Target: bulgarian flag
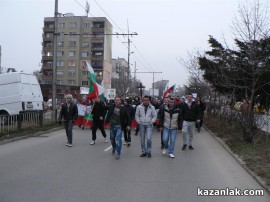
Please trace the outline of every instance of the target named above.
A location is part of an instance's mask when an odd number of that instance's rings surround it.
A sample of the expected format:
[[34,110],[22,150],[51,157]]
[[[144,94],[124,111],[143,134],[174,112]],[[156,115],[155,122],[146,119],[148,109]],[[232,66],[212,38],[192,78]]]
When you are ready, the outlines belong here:
[[96,99],[99,96],[104,93],[104,88],[97,83],[95,74],[93,69],[89,63],[87,62],[86,62],[89,73],[90,80],[89,83],[89,94],[87,95],[87,99],[90,100]]
[[173,92],[174,92],[175,88],[175,85],[177,84],[175,84],[172,86],[164,92],[163,97],[163,99],[169,94]]

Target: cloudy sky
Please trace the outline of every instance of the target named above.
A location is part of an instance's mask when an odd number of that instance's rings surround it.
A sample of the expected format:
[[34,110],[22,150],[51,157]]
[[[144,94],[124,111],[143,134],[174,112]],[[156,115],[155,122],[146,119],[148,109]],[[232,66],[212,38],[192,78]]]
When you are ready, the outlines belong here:
[[[224,35],[228,42],[232,41],[231,27],[233,18],[237,13],[239,0],[88,0],[90,7],[90,16],[99,17],[107,17],[114,27],[114,32],[122,33],[127,30],[127,20],[129,23],[129,31],[138,33],[138,36],[131,37],[132,42],[131,51],[135,52],[131,56],[131,64],[136,62],[138,71],[160,71],[164,73],[156,75],[155,81],[165,79],[170,80],[170,85],[176,84],[183,85],[187,82],[188,74],[185,68],[175,60],[180,57],[185,58],[188,51],[198,50],[202,51],[208,48],[207,40],[209,35],[213,35],[217,39],[222,41]],[[49,17],[54,15],[54,0],[0,0],[0,44],[2,47],[2,67],[13,67],[20,71],[29,72],[40,69],[42,33],[43,23],[44,17]],[[86,15],[82,6],[86,5],[86,0],[59,0],[59,13],[72,13],[79,16]],[[127,47],[122,42],[127,41],[127,38],[119,37],[113,37],[113,47],[112,52],[114,58],[121,57],[127,58]],[[138,74],[137,76],[147,87],[151,86],[152,78],[152,74]],[[130,67],[134,68],[134,64]]]

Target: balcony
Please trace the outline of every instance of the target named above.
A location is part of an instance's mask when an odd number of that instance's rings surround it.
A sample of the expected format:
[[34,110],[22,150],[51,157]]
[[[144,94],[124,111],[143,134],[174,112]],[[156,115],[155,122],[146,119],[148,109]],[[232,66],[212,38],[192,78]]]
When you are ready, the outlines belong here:
[[42,64],[42,69],[45,70],[52,70],[53,68],[53,66],[52,65],[44,64],[43,66]]
[[42,56],[42,60],[53,60],[53,56]]
[[102,36],[93,35],[91,39],[91,42],[94,43],[104,43],[104,35]]
[[103,32],[104,34],[105,28],[103,27],[92,27],[92,32]]
[[104,49],[104,47],[103,46],[97,47],[92,46],[91,49],[93,51],[103,51]]
[[53,46],[47,45],[49,46],[43,46],[43,49],[44,51],[53,50]]
[[54,28],[44,27],[43,30],[45,32],[54,32]]
[[92,55],[91,58],[91,60],[103,60],[104,58],[103,54],[102,56],[98,56]]

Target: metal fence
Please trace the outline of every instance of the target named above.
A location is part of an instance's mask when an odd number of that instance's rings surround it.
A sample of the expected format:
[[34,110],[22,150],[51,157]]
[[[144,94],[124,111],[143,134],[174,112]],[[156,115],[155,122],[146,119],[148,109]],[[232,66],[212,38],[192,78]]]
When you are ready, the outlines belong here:
[[19,131],[23,129],[41,127],[45,125],[49,125],[57,122],[58,112],[60,111],[47,110],[49,111],[32,111],[22,112],[18,114],[20,115],[0,115],[0,135],[3,134],[9,134],[10,132]]

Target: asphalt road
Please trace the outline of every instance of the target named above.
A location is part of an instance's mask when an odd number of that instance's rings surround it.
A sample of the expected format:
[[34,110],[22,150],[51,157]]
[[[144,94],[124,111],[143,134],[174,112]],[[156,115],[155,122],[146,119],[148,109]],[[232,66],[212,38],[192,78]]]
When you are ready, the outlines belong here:
[[173,202],[196,202],[221,202],[225,201],[242,202],[270,202],[270,197],[265,191],[263,196],[198,196],[198,188],[205,189],[233,189],[238,188],[242,190],[247,189],[262,189],[258,183],[232,158],[214,138],[204,130],[200,134],[196,134],[194,140],[194,150],[181,151],[182,137],[180,132],[178,136],[174,160],[162,154],[160,147],[160,134],[156,131],[153,136],[153,145],[152,158],[140,158],[140,149],[139,136],[132,136],[132,145],[128,148],[124,145],[121,160],[116,160],[111,153],[110,143],[104,143],[102,136],[98,132],[98,138],[95,145],[89,146],[90,130],[82,130],[76,127],[74,131],[74,145],[71,149],[65,146],[66,140],[64,129],[37,137],[6,144],[0,146],[0,202],[7,202],[89,202]]

